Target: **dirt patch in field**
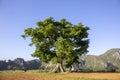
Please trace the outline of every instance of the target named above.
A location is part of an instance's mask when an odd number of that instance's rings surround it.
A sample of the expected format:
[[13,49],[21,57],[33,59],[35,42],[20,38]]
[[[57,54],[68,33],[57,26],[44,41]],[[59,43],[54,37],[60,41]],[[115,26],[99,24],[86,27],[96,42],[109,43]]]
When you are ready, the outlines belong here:
[[16,73],[12,74],[0,74],[0,80],[82,80],[80,79],[85,80],[83,79],[88,80],[90,79],[91,80],[91,79],[94,80],[104,80],[102,79],[107,80],[120,80],[120,73],[59,73],[55,74],[51,73],[28,73],[24,72],[22,73],[18,73],[14,74]]

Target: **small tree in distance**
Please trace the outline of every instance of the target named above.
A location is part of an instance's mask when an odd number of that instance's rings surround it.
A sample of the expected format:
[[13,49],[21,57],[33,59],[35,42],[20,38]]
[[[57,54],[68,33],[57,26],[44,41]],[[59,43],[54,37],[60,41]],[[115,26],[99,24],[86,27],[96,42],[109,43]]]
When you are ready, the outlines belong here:
[[76,25],[74,25],[70,22],[66,21],[66,19],[61,19],[60,21],[56,21],[51,17],[48,18],[42,21],[38,22],[37,23],[37,27],[35,28],[29,28],[25,29],[24,34],[22,36],[23,38],[30,37],[31,39],[31,41],[30,46],[35,45],[36,48],[34,53],[32,55],[33,57],[37,57],[41,59],[43,61],[47,63],[48,62],[53,61],[51,62],[56,63],[56,68],[52,71],[54,72],[56,71],[61,72],[65,72],[65,70],[63,66],[63,64],[67,66],[67,67],[71,67],[73,63],[77,62],[79,57],[80,56],[88,52],[87,50],[89,42],[88,35],[88,33],[89,27],[84,26],[82,23],[80,23]]

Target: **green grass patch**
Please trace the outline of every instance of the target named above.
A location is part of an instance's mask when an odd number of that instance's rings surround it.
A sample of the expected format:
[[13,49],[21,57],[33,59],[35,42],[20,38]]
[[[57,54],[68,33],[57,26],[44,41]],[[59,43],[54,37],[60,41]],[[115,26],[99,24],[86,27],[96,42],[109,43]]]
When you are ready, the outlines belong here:
[[8,70],[6,71],[0,71],[0,74],[16,74],[23,73],[25,71],[19,70],[14,70],[16,71]]

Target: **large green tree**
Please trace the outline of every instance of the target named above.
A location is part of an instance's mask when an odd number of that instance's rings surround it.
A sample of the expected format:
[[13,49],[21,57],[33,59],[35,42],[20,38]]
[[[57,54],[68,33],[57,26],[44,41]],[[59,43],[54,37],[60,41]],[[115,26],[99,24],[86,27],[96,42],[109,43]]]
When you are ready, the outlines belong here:
[[88,35],[88,33],[89,27],[85,26],[81,23],[74,25],[70,22],[65,19],[61,19],[60,21],[56,21],[51,17],[48,18],[42,21],[38,22],[37,23],[37,27],[35,28],[29,28],[25,29],[24,34],[22,36],[23,38],[30,37],[31,39],[31,41],[30,46],[35,45],[36,48],[34,53],[32,55],[33,57],[37,57],[41,59],[41,60],[45,62],[49,62],[51,61],[55,63],[56,63],[56,69],[53,70],[56,71],[63,72],[66,70],[63,68],[63,64],[67,66],[67,67],[71,67],[72,64],[77,62],[79,57],[80,56],[88,52],[87,50],[89,42]]

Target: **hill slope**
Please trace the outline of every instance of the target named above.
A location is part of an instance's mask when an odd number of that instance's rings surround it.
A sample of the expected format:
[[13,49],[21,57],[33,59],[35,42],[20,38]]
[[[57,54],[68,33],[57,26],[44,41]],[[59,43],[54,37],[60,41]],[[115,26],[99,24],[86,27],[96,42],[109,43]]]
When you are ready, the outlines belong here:
[[104,53],[104,54],[97,56],[92,55],[88,55],[80,57],[81,61],[85,61],[85,64],[83,65],[84,69],[90,69],[95,71],[106,70],[106,68],[115,69],[120,69],[120,48],[113,48],[115,49],[111,49]]

